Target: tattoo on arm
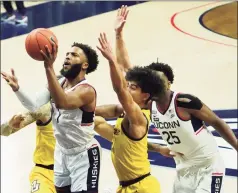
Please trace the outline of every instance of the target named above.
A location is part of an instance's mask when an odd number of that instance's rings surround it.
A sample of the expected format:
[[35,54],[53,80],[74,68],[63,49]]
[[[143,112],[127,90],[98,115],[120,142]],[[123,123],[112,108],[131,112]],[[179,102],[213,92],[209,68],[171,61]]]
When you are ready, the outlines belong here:
[[1,123],[1,135],[6,136],[10,136],[8,135],[12,134],[13,128],[9,126],[8,120],[6,123],[5,121],[2,125]]

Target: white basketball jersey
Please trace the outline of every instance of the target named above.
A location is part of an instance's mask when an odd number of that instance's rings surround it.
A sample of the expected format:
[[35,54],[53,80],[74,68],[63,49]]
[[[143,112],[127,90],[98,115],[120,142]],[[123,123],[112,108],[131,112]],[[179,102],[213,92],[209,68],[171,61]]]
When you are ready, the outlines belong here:
[[[88,143],[92,140],[95,134],[94,129],[94,112],[86,112],[79,108],[74,109],[72,110],[68,110],[60,109],[56,108],[55,104],[53,100],[51,100],[53,114],[52,116],[52,120],[54,128],[54,133],[56,140],[57,144],[62,150],[75,152],[80,151],[85,148]],[[83,80],[73,87],[67,90],[64,92],[68,93],[72,91],[77,87],[83,84],[88,84],[86,80]],[[58,81],[62,84],[64,82],[65,78],[63,78]]]
[[176,109],[176,99],[177,93],[173,93],[173,97],[172,98],[169,106],[166,112],[163,115],[158,109],[155,101],[152,102],[151,113],[151,120],[154,125],[158,130],[164,140],[172,151],[177,152],[184,154],[184,158],[188,159],[192,159],[201,160],[211,157],[216,153],[217,153],[218,149],[216,142],[211,132],[207,128],[204,122],[192,116],[190,120],[182,120],[178,115]]

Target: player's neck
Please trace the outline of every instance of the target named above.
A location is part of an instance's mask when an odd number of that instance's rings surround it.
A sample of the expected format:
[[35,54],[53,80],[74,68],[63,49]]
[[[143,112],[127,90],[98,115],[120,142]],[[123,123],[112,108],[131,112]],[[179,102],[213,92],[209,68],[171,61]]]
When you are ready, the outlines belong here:
[[163,97],[159,97],[156,101],[157,106],[161,112],[163,112],[168,109],[169,104],[170,106],[172,91],[170,90],[168,90]]
[[66,81],[67,87],[72,87],[76,85],[80,82],[84,80],[85,78],[85,74],[80,73],[76,78],[72,79],[67,79],[66,77]]

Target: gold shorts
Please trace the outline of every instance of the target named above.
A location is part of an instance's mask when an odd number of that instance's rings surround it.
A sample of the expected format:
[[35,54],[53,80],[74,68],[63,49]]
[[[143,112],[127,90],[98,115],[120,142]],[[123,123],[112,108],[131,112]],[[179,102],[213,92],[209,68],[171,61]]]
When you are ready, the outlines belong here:
[[35,166],[32,170],[30,175],[29,178],[31,185],[31,193],[56,193],[56,192],[53,179],[54,179],[54,171],[49,169],[46,169],[41,167]]
[[160,185],[157,179],[151,175],[147,177],[138,182],[133,184],[129,186],[123,187],[122,186],[118,187],[117,192],[118,193],[161,193],[160,186]]

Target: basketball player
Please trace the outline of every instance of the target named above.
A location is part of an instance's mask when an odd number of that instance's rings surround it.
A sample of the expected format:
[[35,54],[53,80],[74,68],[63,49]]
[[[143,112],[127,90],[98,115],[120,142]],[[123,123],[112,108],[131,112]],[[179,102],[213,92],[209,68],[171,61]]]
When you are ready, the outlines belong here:
[[[223,177],[225,174],[225,169],[223,161],[219,153],[218,147],[212,133],[207,128],[205,123],[209,124],[217,130],[220,134],[234,149],[238,149],[237,139],[229,126],[212,111],[198,98],[190,94],[178,93],[169,89],[174,77],[172,69],[168,65],[161,63],[153,63],[147,68],[157,71],[159,76],[164,80],[167,88],[166,92],[162,95],[152,98],[151,109],[151,120],[158,130],[162,137],[167,143],[169,150],[176,155],[175,158],[177,172],[177,176],[175,180],[173,192],[176,193],[196,193],[215,192],[219,193],[221,190]],[[125,68],[125,70],[132,67],[120,32],[116,34],[119,48],[117,50],[117,59],[123,61],[121,68]],[[124,6],[121,13],[129,13]],[[155,149],[160,146],[154,144],[149,147]],[[125,22],[125,16],[121,21]],[[166,71],[160,70],[166,67]]]
[[20,114],[14,116],[8,121],[2,124],[1,125],[1,136],[8,136],[13,134],[19,131],[35,121],[36,121],[36,147],[34,153],[34,160],[35,166],[32,170],[29,177],[31,185],[31,192],[42,193],[56,193],[53,180],[54,174],[53,170],[54,158],[55,139],[53,133],[53,128],[51,120],[51,116],[50,105],[48,102],[47,104],[43,106],[35,112],[28,112]]
[[[126,8],[128,7],[124,5],[119,9],[118,10],[117,15],[116,17],[114,29],[116,34],[116,50],[117,62],[118,62],[120,66],[119,66],[123,73],[124,75],[132,66],[129,60],[129,58],[122,35],[123,29],[126,22],[127,16],[129,12],[130,11]],[[116,119],[124,112],[123,108],[121,104],[107,104],[109,105],[105,105],[97,106],[96,109],[95,114],[102,117],[106,119]],[[150,143],[148,143],[148,150],[151,151],[156,151],[167,157],[173,157],[175,156],[170,154],[170,150],[166,147],[162,146],[158,146],[154,144]],[[108,133],[110,133],[110,127],[103,127],[97,128],[97,133],[98,133],[103,137],[107,139],[108,139]],[[159,71],[166,71],[167,73],[167,69],[165,65],[165,68],[157,69]]]
[[[105,58],[109,61],[111,79],[114,91],[115,91],[122,106],[125,112],[117,121],[114,130],[113,138],[108,132],[108,140],[112,140],[112,161],[119,179],[120,185],[117,190],[118,193],[132,193],[136,192],[151,193],[160,193],[160,186],[158,181],[154,177],[150,175],[150,163],[148,159],[147,146],[147,136],[149,125],[149,115],[148,111],[142,109],[146,107],[148,100],[156,94],[163,91],[164,84],[157,74],[151,70],[143,68],[136,67],[127,72],[126,79],[125,78],[117,63],[110,46],[105,33],[100,35],[99,40],[101,47],[97,47]],[[148,84],[154,85],[150,87],[147,87]],[[141,78],[134,78],[138,75]]]
[[19,86],[13,70],[12,71],[12,76],[2,72],[2,75],[15,92],[18,98],[27,109],[34,111],[51,100],[53,113],[52,120],[55,131],[54,132],[56,142],[54,160],[54,181],[57,192],[72,193],[82,192],[93,193],[98,192],[98,186],[100,167],[100,147],[98,143],[94,138],[94,124],[93,120],[96,103],[96,90],[85,80],[85,75],[96,70],[98,63],[98,57],[95,51],[87,45],[76,43],[73,44],[71,48],[66,54],[66,56],[61,73],[64,77],[58,80],[57,79],[53,66],[57,52],[57,48],[54,42],[52,42],[52,53],[50,53],[49,49],[46,45],[45,48],[46,52],[41,51],[41,53],[44,58],[44,66],[49,86],[36,97],[32,97],[25,92],[23,88]]

